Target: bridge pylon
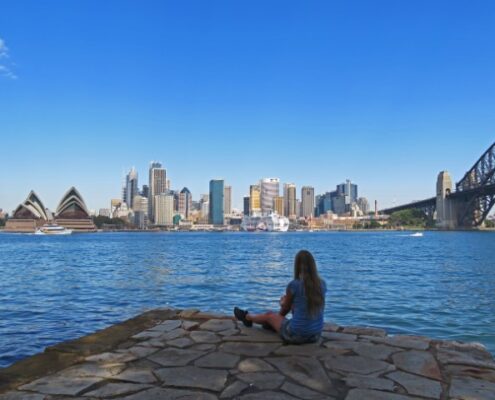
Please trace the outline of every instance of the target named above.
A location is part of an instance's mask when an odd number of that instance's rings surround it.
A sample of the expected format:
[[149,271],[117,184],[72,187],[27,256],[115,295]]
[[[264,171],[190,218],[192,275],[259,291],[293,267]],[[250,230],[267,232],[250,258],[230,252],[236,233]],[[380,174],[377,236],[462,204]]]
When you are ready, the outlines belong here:
[[457,209],[455,201],[449,198],[449,196],[452,192],[453,186],[451,177],[448,171],[441,171],[438,175],[436,189],[436,226],[441,229],[456,229],[458,226]]

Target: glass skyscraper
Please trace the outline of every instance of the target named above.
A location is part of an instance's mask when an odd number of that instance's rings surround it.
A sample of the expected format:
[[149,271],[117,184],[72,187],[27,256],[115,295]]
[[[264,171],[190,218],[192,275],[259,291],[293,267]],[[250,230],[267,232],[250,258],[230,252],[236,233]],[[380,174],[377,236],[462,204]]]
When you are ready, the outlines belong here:
[[215,179],[210,181],[209,188],[209,223],[215,225],[224,225],[224,180]]

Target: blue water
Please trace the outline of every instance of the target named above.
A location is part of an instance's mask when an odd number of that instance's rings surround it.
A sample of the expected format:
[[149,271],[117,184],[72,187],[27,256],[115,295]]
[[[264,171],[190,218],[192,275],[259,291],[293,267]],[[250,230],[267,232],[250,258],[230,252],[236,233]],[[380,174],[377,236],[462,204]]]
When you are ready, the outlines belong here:
[[256,312],[277,307],[278,300],[291,278],[293,257],[299,249],[306,248],[314,253],[321,275],[327,280],[328,290],[325,319],[341,324],[371,325],[386,328],[389,332],[425,335],[441,338],[482,342],[495,354],[495,234],[468,232],[426,232],[423,237],[411,237],[409,232],[337,232],[333,233],[288,233],[284,234],[254,233],[117,233],[82,234],[63,237],[49,237],[0,233],[0,367],[8,366],[15,361],[43,350],[46,346],[92,332],[152,308],[168,306],[227,312],[236,304]]

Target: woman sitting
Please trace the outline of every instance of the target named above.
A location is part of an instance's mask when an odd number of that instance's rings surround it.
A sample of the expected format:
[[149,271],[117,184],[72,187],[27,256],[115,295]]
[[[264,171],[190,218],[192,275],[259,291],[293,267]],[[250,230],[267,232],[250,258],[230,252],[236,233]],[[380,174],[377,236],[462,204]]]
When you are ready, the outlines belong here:
[[[281,308],[279,313],[270,311],[263,314],[251,315],[248,311],[234,307],[234,313],[235,317],[249,327],[254,323],[262,325],[267,328],[271,328],[279,333],[284,342],[292,344],[298,344],[316,342],[320,337],[323,327],[323,316],[325,303],[326,285],[325,281],[319,277],[315,260],[310,251],[302,250],[297,253],[294,263],[294,279],[288,284],[285,295],[281,297],[280,304]],[[293,315],[290,320],[285,317],[291,310]]]

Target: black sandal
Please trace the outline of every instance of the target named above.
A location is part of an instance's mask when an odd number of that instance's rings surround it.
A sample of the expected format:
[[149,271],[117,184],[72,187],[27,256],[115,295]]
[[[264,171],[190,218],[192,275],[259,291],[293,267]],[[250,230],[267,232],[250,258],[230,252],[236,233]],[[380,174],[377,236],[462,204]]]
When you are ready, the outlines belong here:
[[253,323],[252,321],[246,319],[248,312],[247,310],[243,310],[237,307],[235,307],[234,310],[234,314],[237,320],[241,321],[247,327],[252,327]]

